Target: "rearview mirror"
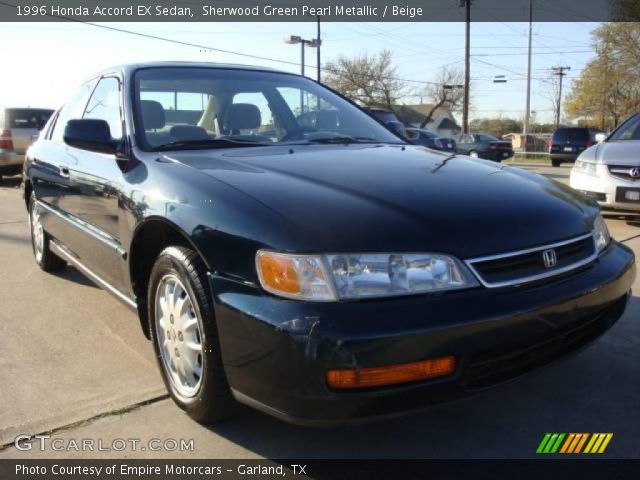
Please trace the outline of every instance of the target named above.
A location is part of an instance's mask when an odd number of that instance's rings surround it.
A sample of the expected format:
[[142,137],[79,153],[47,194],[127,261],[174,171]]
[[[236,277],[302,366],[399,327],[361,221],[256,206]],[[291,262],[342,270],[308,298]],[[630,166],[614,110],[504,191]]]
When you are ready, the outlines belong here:
[[597,143],[601,143],[602,142],[606,139],[607,135],[604,133],[597,133],[595,136],[595,140]]
[[72,147],[95,152],[107,154],[116,154],[117,142],[111,138],[109,125],[106,121],[99,119],[77,119],[75,120],[69,120],[65,129],[63,138],[65,143]]

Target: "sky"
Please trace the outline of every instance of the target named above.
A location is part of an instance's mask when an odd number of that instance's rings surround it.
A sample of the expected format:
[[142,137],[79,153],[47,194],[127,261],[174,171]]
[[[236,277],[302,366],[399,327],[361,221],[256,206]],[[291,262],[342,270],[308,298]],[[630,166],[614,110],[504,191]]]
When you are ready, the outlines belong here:
[[[316,37],[316,23],[109,23],[94,25],[65,22],[50,23],[0,23],[0,39],[4,66],[0,83],[0,106],[60,107],[84,79],[105,68],[122,63],[161,60],[210,61],[262,65],[293,72],[300,72],[300,46],[284,44],[283,37],[290,34],[309,39]],[[424,82],[433,81],[442,65],[462,67],[464,62],[464,23],[405,23],[327,22],[322,24],[322,63],[343,55],[376,54],[384,49],[391,50],[397,70],[396,76],[405,79],[412,92],[402,102],[408,104],[419,103]],[[471,23],[471,67],[472,93],[470,118],[504,117],[522,119],[525,109],[526,61],[528,23]],[[551,123],[554,114],[548,91],[551,66],[571,66],[565,80],[567,88],[594,54],[591,44],[591,33],[599,24],[575,21],[571,23],[533,23],[532,89],[531,108],[537,121]],[[98,25],[209,47],[274,59],[267,61],[149,38],[104,28]],[[316,74],[315,50],[307,48],[306,74],[314,79]],[[495,75],[505,75],[507,83],[492,83]],[[428,104],[429,98],[423,95],[422,100]]]

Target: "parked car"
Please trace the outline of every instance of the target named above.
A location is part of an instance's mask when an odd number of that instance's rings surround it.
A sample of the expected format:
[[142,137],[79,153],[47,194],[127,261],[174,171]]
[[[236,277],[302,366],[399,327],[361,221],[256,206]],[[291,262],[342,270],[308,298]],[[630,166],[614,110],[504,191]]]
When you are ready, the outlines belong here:
[[21,172],[24,159],[24,154],[27,148],[31,144],[32,139],[45,124],[53,112],[53,110],[46,109],[26,108],[7,108],[0,111],[0,182],[3,175],[14,175]]
[[458,153],[468,155],[471,157],[487,159],[500,162],[513,156],[514,152],[510,141],[506,141],[500,140],[491,135],[483,133],[475,133],[473,134],[460,134],[454,137],[457,144],[456,149]]
[[562,127],[555,130],[548,144],[548,150],[553,167],[559,167],[562,163],[569,162],[574,162],[582,152],[596,143],[595,137],[598,131],[592,129],[580,127]]
[[406,128],[406,133],[405,134],[411,144],[420,145],[433,149],[448,152],[456,152],[456,142],[451,138],[441,137],[434,133],[427,130],[416,128]]
[[[401,412],[476,393],[572,354],[603,334],[623,314],[636,273],[633,251],[610,237],[597,205],[582,194],[532,173],[456,156],[443,163],[442,155],[404,142],[347,100],[305,77],[261,68],[202,63],[168,62],[131,65],[109,69],[91,79],[55,114],[27,153],[23,185],[35,261],[45,272],[70,263],[137,313],[144,334],[152,340],[162,377],[173,400],[195,420],[208,422],[227,417],[239,401],[290,422],[310,425],[340,423]],[[338,111],[341,123],[331,132],[303,128],[296,119],[301,96]],[[164,100],[178,115],[181,98],[192,96],[203,102],[199,116],[179,116],[189,122],[166,125]],[[276,140],[258,133],[267,125],[279,131]],[[183,106],[192,109],[197,102],[190,100]]]
[[406,136],[405,128],[404,124],[401,122],[392,110],[387,109],[380,107],[363,107],[363,110],[381,123],[382,123],[394,132],[402,136]]
[[629,118],[608,136],[604,134],[596,135],[595,139],[602,141],[582,152],[576,161],[570,175],[570,186],[597,201],[602,207],[607,208],[640,211],[640,112]]

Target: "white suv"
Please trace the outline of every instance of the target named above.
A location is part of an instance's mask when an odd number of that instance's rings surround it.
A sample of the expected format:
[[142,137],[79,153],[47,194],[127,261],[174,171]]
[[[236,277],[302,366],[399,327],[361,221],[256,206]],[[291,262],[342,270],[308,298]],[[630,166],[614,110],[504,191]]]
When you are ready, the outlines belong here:
[[601,142],[586,150],[579,156],[571,172],[570,179],[570,186],[594,199],[603,207],[607,208],[640,211],[640,111],[629,118],[607,137],[596,138]]

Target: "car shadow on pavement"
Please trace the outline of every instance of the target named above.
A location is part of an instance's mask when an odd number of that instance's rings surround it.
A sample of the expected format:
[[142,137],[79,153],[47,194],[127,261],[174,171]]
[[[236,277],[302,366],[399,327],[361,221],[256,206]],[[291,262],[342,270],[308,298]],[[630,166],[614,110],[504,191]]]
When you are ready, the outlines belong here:
[[80,285],[96,288],[100,288],[87,277],[76,269],[73,265],[67,265],[64,269],[53,272],[52,274],[62,279],[70,281]]
[[258,455],[271,459],[388,458],[531,458],[536,456],[535,449],[546,432],[613,432],[617,440],[609,448],[609,457],[639,457],[640,449],[635,430],[640,421],[639,410],[632,406],[640,404],[639,371],[640,297],[631,298],[626,315],[596,342],[576,355],[503,386],[466,399],[439,405],[394,419],[343,427],[309,428],[291,425],[246,407],[241,407],[236,418],[220,425],[208,427],[210,431]]
[[2,177],[2,179],[0,182],[0,188],[19,188],[20,184],[21,184],[22,178],[21,176],[15,176],[11,177]]

